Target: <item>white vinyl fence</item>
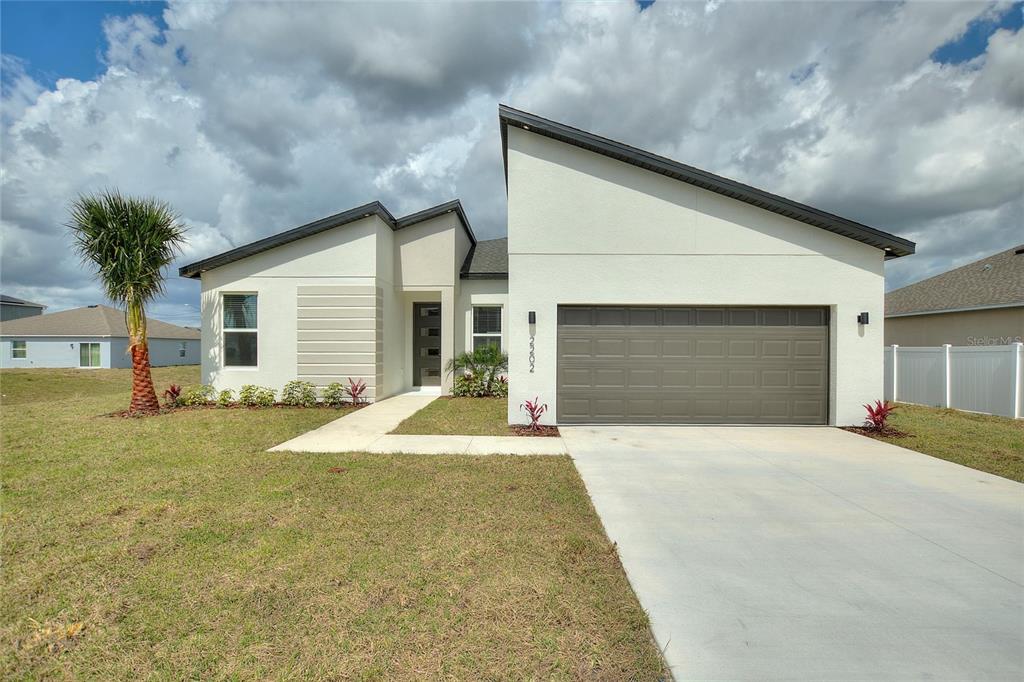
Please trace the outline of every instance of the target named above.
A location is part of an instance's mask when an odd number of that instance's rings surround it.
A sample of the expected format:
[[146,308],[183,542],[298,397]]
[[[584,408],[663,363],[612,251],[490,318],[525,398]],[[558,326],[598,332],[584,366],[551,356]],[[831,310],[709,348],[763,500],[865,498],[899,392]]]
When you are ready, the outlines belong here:
[[884,397],[888,400],[943,407],[1017,418],[1024,418],[1024,344],[1016,343],[1011,345],[954,347],[950,345],[935,347],[904,347],[893,345],[884,349],[885,380],[884,385]]

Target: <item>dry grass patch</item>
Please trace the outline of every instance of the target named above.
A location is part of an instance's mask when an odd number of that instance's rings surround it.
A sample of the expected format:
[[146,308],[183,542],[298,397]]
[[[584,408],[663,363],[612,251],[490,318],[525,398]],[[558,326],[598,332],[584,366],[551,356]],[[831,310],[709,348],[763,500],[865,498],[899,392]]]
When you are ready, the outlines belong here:
[[[339,416],[333,409],[197,410],[131,420],[100,418],[128,401],[128,371],[79,371],[1,371],[4,589],[0,595],[0,674],[4,679],[71,678],[318,678],[375,680],[430,679],[658,679],[663,667],[641,611],[569,458],[266,454],[264,449]],[[170,383],[198,383],[195,368],[156,369],[158,391]]]

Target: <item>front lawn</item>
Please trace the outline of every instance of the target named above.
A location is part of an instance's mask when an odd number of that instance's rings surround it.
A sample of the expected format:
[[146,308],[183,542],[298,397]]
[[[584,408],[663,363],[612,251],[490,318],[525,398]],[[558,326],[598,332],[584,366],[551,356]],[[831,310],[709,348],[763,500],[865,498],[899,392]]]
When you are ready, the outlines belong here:
[[908,435],[904,437],[872,436],[893,444],[1024,483],[1024,420],[1020,420],[953,410],[900,403],[889,419],[891,427]]
[[[265,452],[266,448],[338,417],[332,409],[194,410],[138,419],[99,416],[127,406],[130,370],[2,370],[1,375],[3,586],[0,594],[0,678],[191,679],[658,679],[663,667],[640,608],[568,457],[313,455]],[[171,383],[198,384],[195,367],[155,369],[158,392]]]
[[514,434],[509,427],[507,415],[507,398],[442,397],[435,400],[402,422],[392,433],[410,435],[429,435],[433,434],[483,436],[509,436]]

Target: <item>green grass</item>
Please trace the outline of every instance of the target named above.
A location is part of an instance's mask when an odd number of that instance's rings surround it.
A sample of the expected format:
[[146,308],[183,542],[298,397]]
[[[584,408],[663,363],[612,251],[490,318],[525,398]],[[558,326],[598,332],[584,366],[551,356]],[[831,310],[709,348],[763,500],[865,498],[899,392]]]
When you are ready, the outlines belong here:
[[402,422],[390,433],[410,435],[429,435],[433,434],[485,436],[505,436],[514,435],[507,424],[507,398],[440,397]]
[[[1,372],[3,588],[0,592],[0,675],[4,679],[74,678],[109,679],[579,679],[657,679],[663,667],[641,610],[569,458],[316,455],[265,452],[266,448],[339,416],[328,409],[194,410],[140,419],[97,416],[127,407],[128,371],[5,370]],[[169,383],[197,383],[196,368],[167,368],[154,371],[159,391]]]
[[890,426],[909,435],[905,437],[873,436],[893,444],[1020,482],[1024,482],[1024,421],[947,409],[928,407],[901,403],[890,418]]

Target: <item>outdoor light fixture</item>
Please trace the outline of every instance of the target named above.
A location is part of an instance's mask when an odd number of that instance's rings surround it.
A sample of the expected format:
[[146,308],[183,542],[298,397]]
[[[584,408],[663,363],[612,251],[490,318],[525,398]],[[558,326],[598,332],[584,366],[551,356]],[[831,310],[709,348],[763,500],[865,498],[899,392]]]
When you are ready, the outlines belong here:
[[531,310],[528,314],[528,323],[531,324],[536,324],[536,312]]
[[859,325],[865,325],[869,324],[869,312],[863,312],[857,315],[857,321]]

